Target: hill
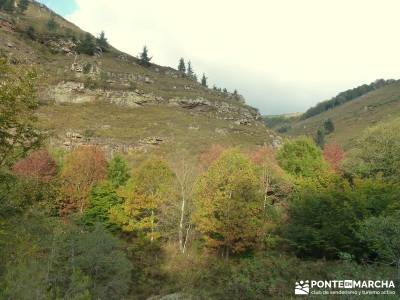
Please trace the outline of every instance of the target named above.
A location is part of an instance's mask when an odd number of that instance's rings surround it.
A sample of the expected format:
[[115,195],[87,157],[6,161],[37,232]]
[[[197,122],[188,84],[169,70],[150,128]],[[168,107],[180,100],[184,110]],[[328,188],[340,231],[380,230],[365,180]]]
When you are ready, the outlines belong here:
[[139,59],[122,52],[111,46],[101,48],[95,38],[56,14],[40,3],[31,1],[27,10],[22,14],[15,11],[0,10],[0,55],[15,64],[30,65],[39,71],[39,96],[41,104],[39,111],[39,122],[42,130],[47,132],[51,145],[68,149],[83,144],[96,144],[108,151],[140,152],[152,151],[164,153],[179,149],[185,149],[194,154],[201,152],[211,144],[218,143],[229,146],[239,145],[244,147],[276,142],[278,138],[265,127],[257,110],[245,104],[243,97],[235,93],[215,91],[203,86],[191,77],[169,67],[165,67],[154,64],[143,65]]
[[301,119],[297,118],[291,119],[290,124],[286,124],[287,127],[286,134],[290,136],[305,135],[315,136],[317,130],[323,126],[324,122],[330,119],[334,125],[334,131],[326,137],[328,142],[335,142],[341,145],[346,149],[351,148],[356,140],[365,129],[381,122],[389,121],[400,116],[400,83],[396,82],[377,89],[355,99],[306,119]]

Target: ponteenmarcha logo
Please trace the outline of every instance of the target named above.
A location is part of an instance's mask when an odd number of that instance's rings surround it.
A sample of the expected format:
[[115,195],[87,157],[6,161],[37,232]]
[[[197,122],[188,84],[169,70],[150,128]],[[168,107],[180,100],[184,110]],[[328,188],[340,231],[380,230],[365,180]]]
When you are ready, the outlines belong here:
[[396,294],[394,281],[390,280],[332,280],[328,281],[324,280],[301,280],[296,282],[295,287],[295,295],[311,295],[309,294],[318,295],[356,295],[360,296],[369,295],[394,295]]
[[310,289],[309,280],[305,280],[307,281],[302,281],[296,282],[295,289],[295,295],[308,295]]

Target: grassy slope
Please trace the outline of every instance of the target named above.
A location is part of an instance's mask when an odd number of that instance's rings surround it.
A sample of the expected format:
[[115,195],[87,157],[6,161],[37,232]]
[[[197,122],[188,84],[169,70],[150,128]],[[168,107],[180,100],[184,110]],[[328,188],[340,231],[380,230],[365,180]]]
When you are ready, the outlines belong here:
[[337,107],[305,120],[295,122],[291,124],[291,128],[286,134],[293,136],[305,134],[308,135],[314,135],[318,128],[329,118],[332,120],[335,126],[335,131],[327,137],[328,142],[337,142],[346,149],[351,148],[357,138],[363,130],[382,121],[387,121],[393,118],[400,116],[400,84],[396,83],[369,93],[354,100]]
[[[261,122],[256,122],[251,126],[236,125],[233,121],[220,118],[214,118],[209,114],[164,106],[152,106],[136,108],[128,108],[98,102],[90,104],[72,104],[68,105],[46,104],[42,105],[39,112],[39,119],[41,128],[50,133],[54,140],[62,141],[67,131],[73,131],[81,133],[88,129],[94,131],[96,140],[105,143],[137,145],[139,139],[155,136],[165,137],[168,141],[156,147],[152,147],[152,151],[164,153],[185,147],[191,154],[197,154],[213,143],[219,143],[228,146],[238,146],[249,147],[270,142],[270,134]],[[38,68],[41,79],[41,90],[65,80],[84,81],[88,78],[81,74],[76,74],[69,69],[75,57],[52,52],[49,47],[36,41],[30,39],[22,33],[29,26],[33,26],[37,34],[47,34],[46,23],[52,16],[60,26],[56,34],[65,35],[74,34],[78,39],[85,33],[77,27],[45,8],[41,8],[37,5],[31,5],[25,15],[21,16],[0,13],[0,17],[15,21],[16,32],[12,32],[0,29],[0,49],[26,63],[33,64]],[[239,102],[233,102],[221,93],[212,91],[187,78],[176,78],[165,73],[174,69],[154,65],[149,68],[145,68],[138,64],[136,58],[126,55],[127,61],[118,58],[124,53],[112,48],[100,58],[80,55],[78,59],[80,63],[90,63],[100,65],[103,72],[112,72],[120,74],[132,74],[150,77],[155,82],[151,84],[138,81],[134,82],[135,88],[145,93],[152,93],[167,99],[175,97],[185,97],[190,98],[203,97],[213,101],[228,101],[239,107],[247,107]],[[117,82],[109,89],[128,89]],[[11,48],[7,46],[8,41],[16,47]],[[101,127],[108,124],[107,129]],[[194,127],[199,129],[188,129]]]

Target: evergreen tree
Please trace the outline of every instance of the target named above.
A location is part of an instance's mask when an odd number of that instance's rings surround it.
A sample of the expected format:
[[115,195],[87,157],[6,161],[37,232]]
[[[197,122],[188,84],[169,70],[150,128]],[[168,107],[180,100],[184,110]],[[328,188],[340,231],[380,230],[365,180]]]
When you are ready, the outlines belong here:
[[227,94],[228,92],[226,88],[224,88],[223,91],[223,93]]
[[91,34],[87,33],[86,33],[84,38],[79,44],[77,49],[79,53],[81,53],[89,55],[93,55],[96,47],[92,37]]
[[15,1],[13,0],[0,0],[0,9],[8,11],[13,11],[15,6],[14,7]]
[[327,119],[324,123],[324,127],[326,134],[328,134],[332,133],[335,129],[334,124],[331,119]]
[[207,83],[207,79],[209,79],[205,76],[204,72],[201,80],[201,82],[202,86],[207,87],[208,87]]
[[122,157],[117,155],[110,162],[107,169],[107,178],[114,188],[120,187],[126,183],[130,177],[129,172],[128,164],[127,163]]
[[27,0],[20,0],[18,7],[19,12],[22,13],[23,13],[28,9],[29,5],[29,1]]
[[180,58],[178,66],[178,71],[184,74],[186,73],[186,69],[185,62],[183,58]]
[[106,51],[108,49],[109,45],[106,36],[105,38],[105,33],[106,32],[102,31],[101,32],[97,38],[96,40],[97,44],[102,50],[102,51]]
[[325,129],[323,128],[319,128],[317,131],[315,139],[316,144],[321,148],[323,148],[325,143]]
[[192,79],[194,79],[194,74],[195,76],[191,62],[190,60],[187,64],[187,76]]
[[141,52],[139,56],[140,62],[140,64],[147,67],[151,65],[150,61],[152,60],[152,57],[149,57],[148,53],[148,49],[146,45],[145,47],[144,45],[142,53]]
[[50,18],[47,23],[46,25],[48,30],[52,32],[56,31],[58,27],[58,23],[53,19],[55,18]]

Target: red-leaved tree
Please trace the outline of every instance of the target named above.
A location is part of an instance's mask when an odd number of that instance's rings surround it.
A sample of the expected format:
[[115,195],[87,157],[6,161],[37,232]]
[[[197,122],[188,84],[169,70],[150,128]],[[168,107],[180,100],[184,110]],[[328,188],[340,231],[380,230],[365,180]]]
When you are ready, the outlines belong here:
[[222,145],[216,144],[212,144],[207,150],[201,154],[199,159],[201,167],[205,169],[206,169],[215,161],[219,158],[224,151],[225,149]]
[[105,177],[107,164],[104,153],[100,148],[92,146],[83,146],[85,147],[80,147],[69,153],[65,159],[63,168],[61,174],[62,193],[61,214],[65,214],[72,210],[78,210],[81,212],[85,209],[88,203],[88,196],[93,186],[99,181]]
[[56,163],[53,158],[49,155],[48,151],[44,149],[33,152],[25,158],[18,161],[13,167],[13,172],[36,180],[46,182],[52,179],[57,173],[57,168]]
[[328,162],[331,168],[336,172],[340,171],[340,167],[341,163],[345,157],[345,154],[341,147],[337,144],[327,144],[324,146],[323,153],[324,159]]

